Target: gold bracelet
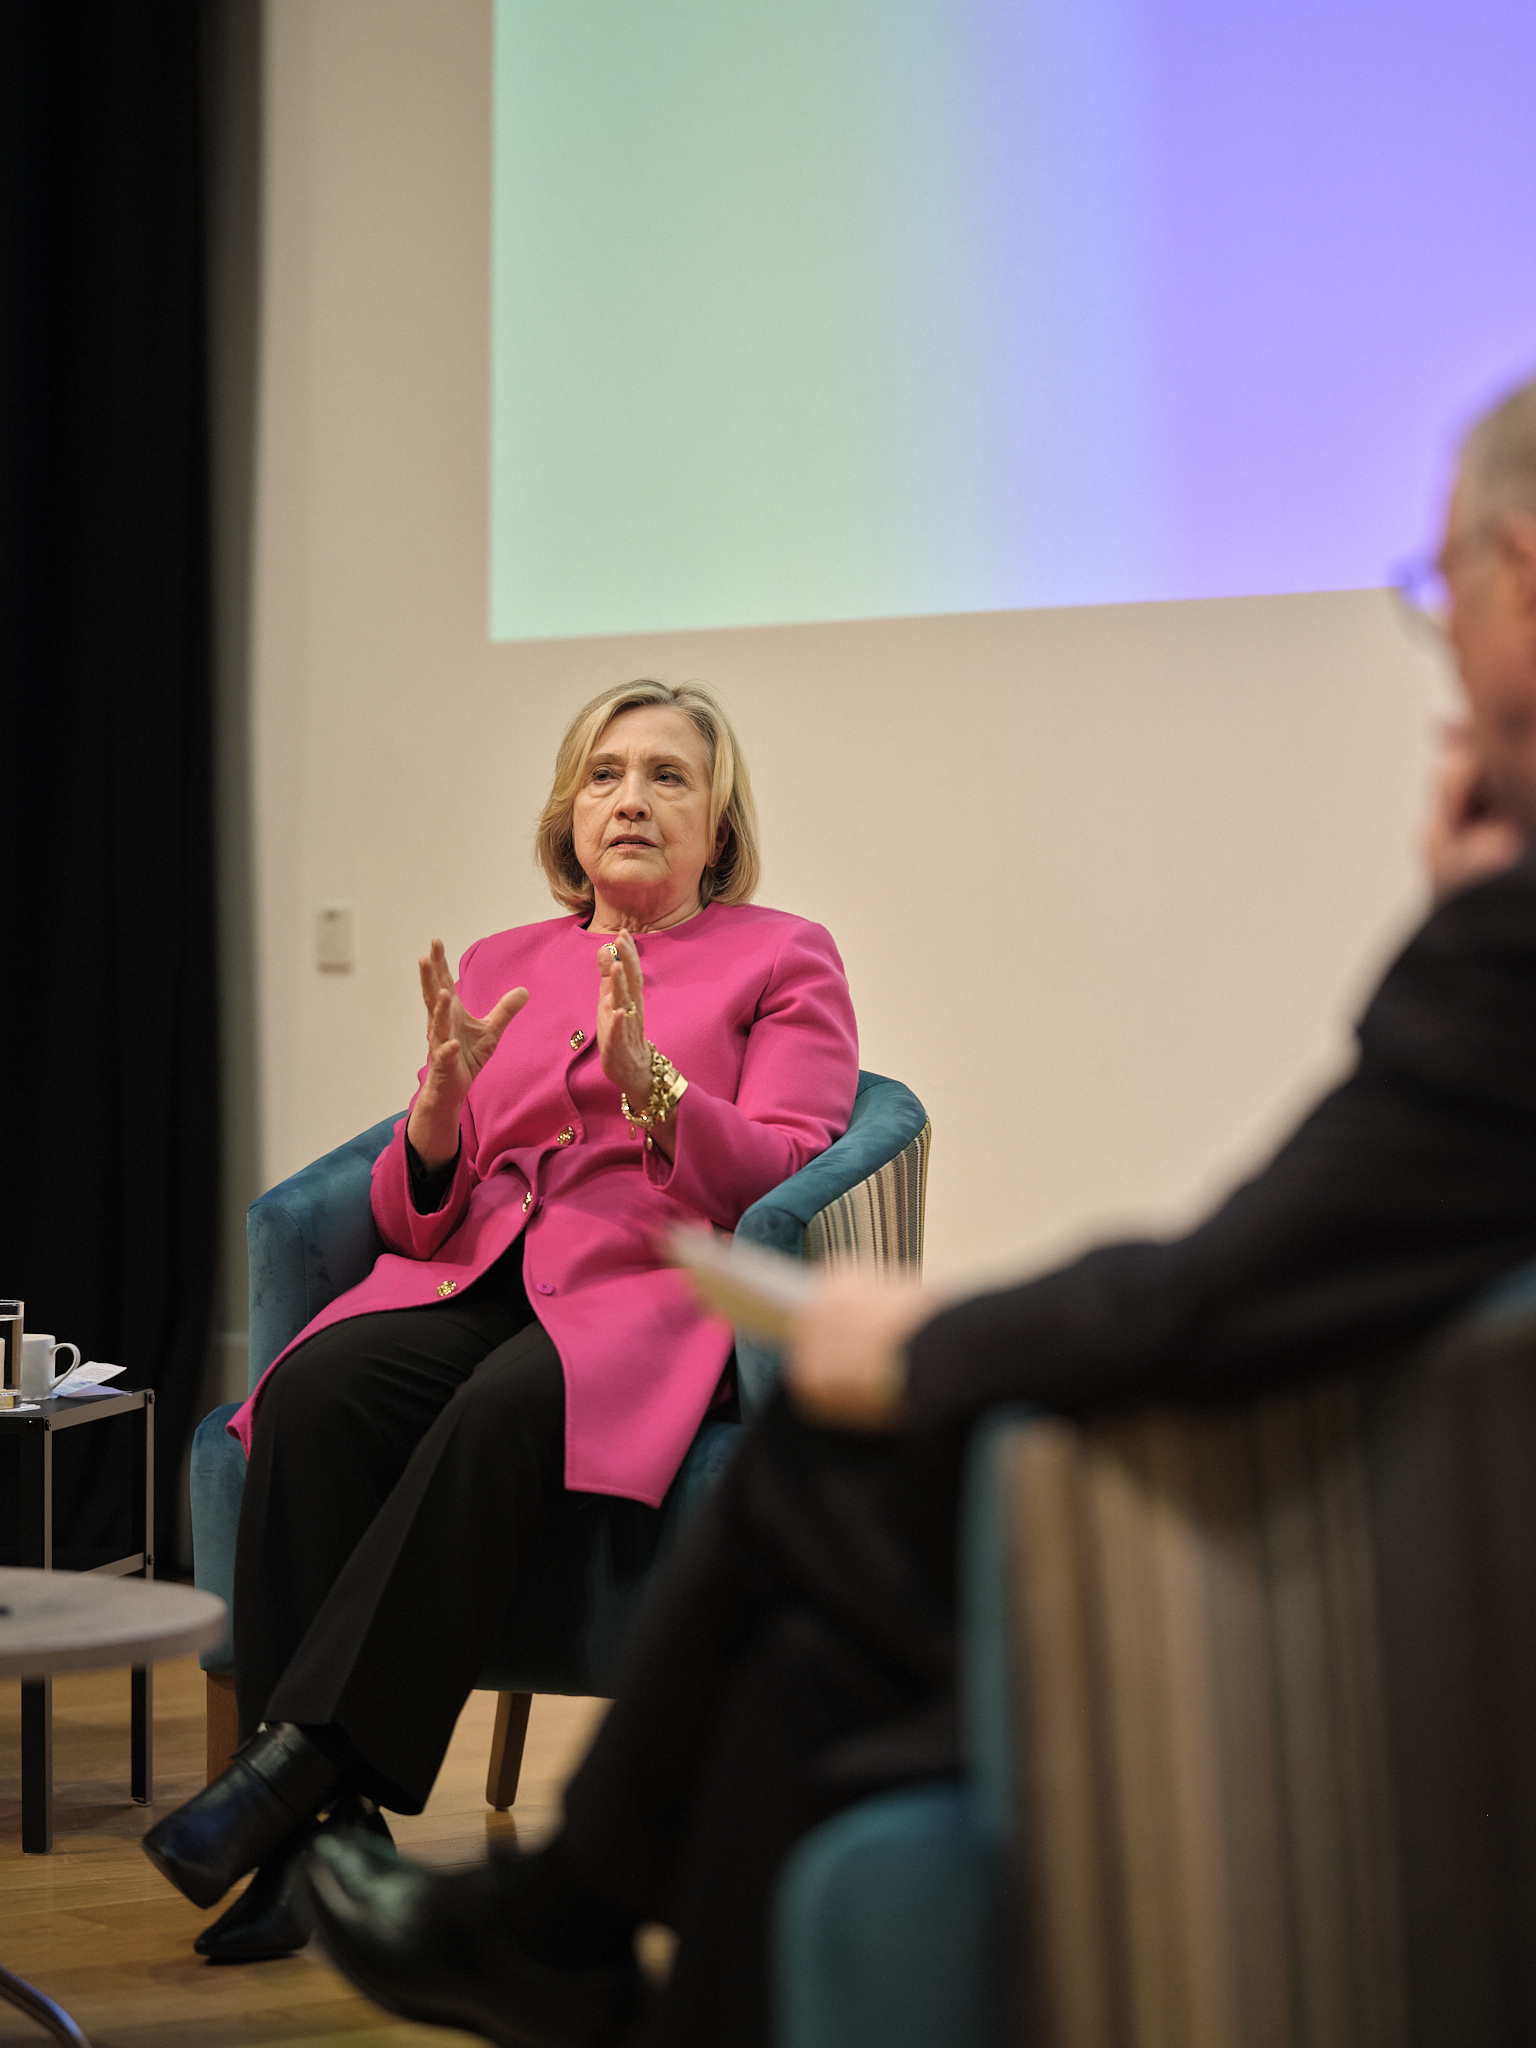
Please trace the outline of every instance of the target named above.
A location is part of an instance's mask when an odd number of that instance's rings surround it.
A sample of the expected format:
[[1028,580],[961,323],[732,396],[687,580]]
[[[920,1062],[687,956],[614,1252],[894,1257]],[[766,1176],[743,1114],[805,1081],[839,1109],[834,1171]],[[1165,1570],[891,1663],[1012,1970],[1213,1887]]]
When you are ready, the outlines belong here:
[[621,1091],[621,1109],[633,1133],[645,1133],[647,1147],[651,1146],[651,1134],[655,1126],[672,1115],[688,1084],[672,1063],[651,1042],[646,1041],[651,1063],[651,1091],[645,1109],[639,1112],[632,1110],[626,1094]]

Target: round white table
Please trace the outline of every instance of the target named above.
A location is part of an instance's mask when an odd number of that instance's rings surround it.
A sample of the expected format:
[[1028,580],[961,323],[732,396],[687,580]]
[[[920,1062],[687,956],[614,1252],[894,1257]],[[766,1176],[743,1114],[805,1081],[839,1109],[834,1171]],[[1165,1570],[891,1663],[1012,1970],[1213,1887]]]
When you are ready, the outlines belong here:
[[[66,1671],[151,1663],[202,1649],[222,1637],[226,1606],[217,1596],[178,1585],[129,1578],[0,1567],[0,1678],[38,1679]],[[0,1967],[0,1995],[72,2048],[90,2048],[86,2037],[68,2013],[34,1988]]]

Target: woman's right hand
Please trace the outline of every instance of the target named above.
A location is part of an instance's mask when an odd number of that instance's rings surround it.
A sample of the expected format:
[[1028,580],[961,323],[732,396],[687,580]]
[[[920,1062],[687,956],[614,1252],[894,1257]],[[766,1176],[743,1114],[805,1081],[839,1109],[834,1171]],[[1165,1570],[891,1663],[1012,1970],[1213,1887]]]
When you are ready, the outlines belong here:
[[529,990],[520,986],[507,992],[484,1019],[471,1016],[459,998],[441,940],[434,940],[429,954],[419,960],[422,995],[428,1014],[428,1072],[410,1115],[406,1135],[426,1170],[434,1171],[450,1163],[459,1147],[461,1106],[474,1079],[493,1054],[506,1027],[528,1001]]

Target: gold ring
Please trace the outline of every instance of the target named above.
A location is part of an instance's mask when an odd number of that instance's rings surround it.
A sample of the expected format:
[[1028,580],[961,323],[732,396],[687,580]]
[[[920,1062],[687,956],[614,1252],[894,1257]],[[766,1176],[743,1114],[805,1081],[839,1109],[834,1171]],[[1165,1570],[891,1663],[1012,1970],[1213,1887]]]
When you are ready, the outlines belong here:
[[635,1015],[637,1007],[632,1000],[622,1014],[627,1018]]
[[610,942],[602,950],[606,951],[614,962],[618,961],[619,953],[618,944]]

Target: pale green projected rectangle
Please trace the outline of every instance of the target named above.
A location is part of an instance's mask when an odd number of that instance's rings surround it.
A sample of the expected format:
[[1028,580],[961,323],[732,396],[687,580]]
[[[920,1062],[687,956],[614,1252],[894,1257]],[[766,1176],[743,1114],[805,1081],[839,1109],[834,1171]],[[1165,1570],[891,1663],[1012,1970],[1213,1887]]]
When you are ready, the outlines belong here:
[[963,203],[964,139],[952,133],[954,40],[940,0],[645,0],[496,0],[490,622],[492,637],[515,639],[965,610],[988,602],[988,461]]

